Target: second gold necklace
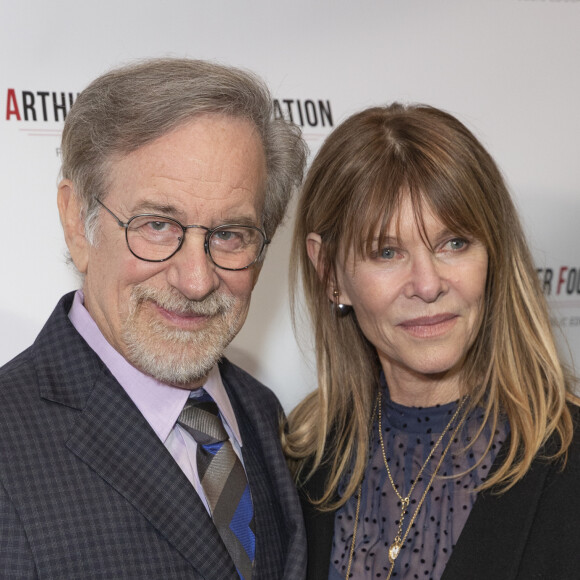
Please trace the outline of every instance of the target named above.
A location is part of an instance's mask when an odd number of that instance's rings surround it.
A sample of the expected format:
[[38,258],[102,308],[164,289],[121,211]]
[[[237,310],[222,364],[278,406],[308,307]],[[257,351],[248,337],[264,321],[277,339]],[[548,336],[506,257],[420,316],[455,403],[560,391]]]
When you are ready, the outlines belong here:
[[[453,416],[442,432],[419,471],[406,496],[401,496],[393,480],[387,460],[382,433],[382,398],[381,391],[378,392],[376,404],[378,409],[379,437],[383,459],[391,485],[401,503],[401,512],[397,534],[388,551],[388,555],[390,566],[386,579],[390,579],[394,568],[394,564],[428,493],[450,447],[463,423],[465,415],[457,424],[429,480],[407,527],[403,535],[403,526],[411,496],[423,472],[430,461],[435,451],[441,443],[445,435],[450,429],[464,405],[466,398],[461,399]],[[360,509],[362,486],[362,481],[357,490],[357,502],[354,523],[353,535],[345,579],[349,579],[354,554]]]

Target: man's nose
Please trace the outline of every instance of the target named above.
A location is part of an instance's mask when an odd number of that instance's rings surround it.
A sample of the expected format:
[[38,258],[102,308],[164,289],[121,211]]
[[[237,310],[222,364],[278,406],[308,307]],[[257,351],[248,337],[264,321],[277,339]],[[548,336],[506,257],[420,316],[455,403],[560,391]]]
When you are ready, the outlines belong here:
[[188,230],[187,234],[181,248],[168,262],[167,278],[169,283],[190,300],[202,300],[218,288],[220,281],[216,267],[205,250],[205,230]]

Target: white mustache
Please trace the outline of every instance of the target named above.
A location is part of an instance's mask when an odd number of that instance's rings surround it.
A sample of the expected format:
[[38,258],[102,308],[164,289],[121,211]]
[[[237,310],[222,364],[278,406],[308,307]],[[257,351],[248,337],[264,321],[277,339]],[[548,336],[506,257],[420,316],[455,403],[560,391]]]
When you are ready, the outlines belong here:
[[163,309],[180,315],[189,316],[195,315],[204,316],[214,316],[222,314],[232,308],[235,302],[235,298],[226,294],[214,292],[201,301],[197,301],[188,299],[176,290],[161,290],[149,287],[137,285],[133,289],[131,295],[131,301],[134,309],[144,302],[150,300],[154,302]]

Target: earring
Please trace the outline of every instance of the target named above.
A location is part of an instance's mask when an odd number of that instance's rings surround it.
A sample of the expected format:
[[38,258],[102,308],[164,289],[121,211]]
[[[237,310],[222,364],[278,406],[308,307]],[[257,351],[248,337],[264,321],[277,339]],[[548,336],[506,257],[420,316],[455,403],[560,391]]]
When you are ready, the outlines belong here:
[[340,293],[338,289],[334,289],[332,294],[333,296],[332,308],[338,318],[342,318],[350,314],[352,310],[352,306],[345,304],[339,302],[339,297]]

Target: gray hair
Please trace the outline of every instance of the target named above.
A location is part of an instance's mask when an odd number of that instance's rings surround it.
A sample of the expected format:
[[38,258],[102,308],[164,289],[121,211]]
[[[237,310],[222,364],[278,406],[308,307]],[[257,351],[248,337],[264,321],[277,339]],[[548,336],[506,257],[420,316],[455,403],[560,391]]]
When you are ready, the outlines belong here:
[[72,181],[81,204],[87,238],[93,243],[99,207],[97,201],[105,197],[109,184],[110,165],[114,160],[130,153],[166,134],[200,114],[213,113],[246,119],[255,125],[261,137],[266,157],[267,176],[262,224],[268,238],[272,237],[284,217],[292,192],[301,184],[308,150],[298,128],[284,120],[274,118],[271,96],[263,81],[250,72],[201,60],[164,58],[143,61],[110,71],[96,79],[79,95],[66,119],[62,137],[62,177]]

